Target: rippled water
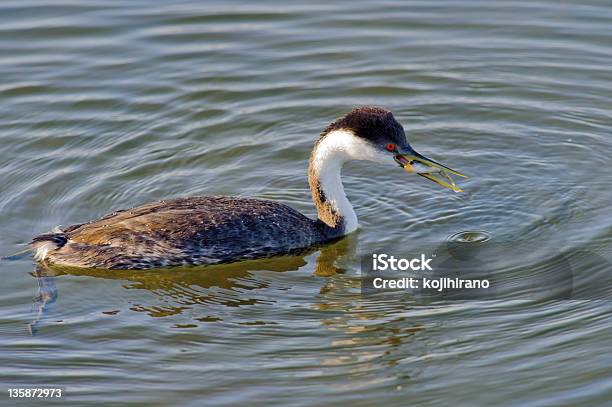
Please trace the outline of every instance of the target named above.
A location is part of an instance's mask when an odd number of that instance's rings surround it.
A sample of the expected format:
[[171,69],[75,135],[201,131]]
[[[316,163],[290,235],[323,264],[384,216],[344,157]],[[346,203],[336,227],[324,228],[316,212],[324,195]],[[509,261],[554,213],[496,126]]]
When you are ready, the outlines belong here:
[[523,255],[501,250],[490,272],[512,289],[539,272],[552,280],[570,262],[574,287],[585,281],[604,288],[609,278],[612,235],[610,174],[612,102],[612,6],[609,2],[505,1],[316,2],[312,3],[157,1],[5,1],[0,4],[0,254],[16,253],[34,235],[62,225],[85,221],[113,210],[163,198],[202,194],[235,194],[279,200],[313,216],[305,174],[312,141],[327,123],[357,105],[378,104],[394,110],[416,149],[470,175],[458,195],[389,167],[352,162],[344,171],[345,186],[360,218],[361,230],[354,236],[301,257],[286,257],[218,267],[151,272],[93,272],[66,270],[37,278],[31,258],[0,262],[1,404],[10,404],[5,388],[21,385],[65,386],[68,402],[77,405],[233,405],[241,403],[296,405],[607,405],[612,393],[612,359],[609,294],[587,291],[578,299],[544,298],[513,302],[512,295],[489,301],[436,301],[423,304],[406,295],[361,296],[359,255],[382,249],[410,252],[446,243],[451,236],[464,232],[490,236],[482,245],[530,248]]

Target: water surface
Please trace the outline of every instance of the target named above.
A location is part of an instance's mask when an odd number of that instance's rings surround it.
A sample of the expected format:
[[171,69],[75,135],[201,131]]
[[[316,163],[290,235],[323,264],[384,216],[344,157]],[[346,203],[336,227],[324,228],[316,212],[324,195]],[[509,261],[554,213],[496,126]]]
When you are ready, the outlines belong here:
[[[153,200],[200,194],[231,194],[279,200],[313,216],[305,174],[311,144],[327,123],[357,105],[376,104],[393,110],[416,149],[470,175],[458,195],[389,166],[353,162],[344,169],[345,187],[359,217],[361,230],[353,237],[309,254],[214,268],[150,272],[85,273],[66,271],[37,279],[31,258],[0,263],[0,392],[17,385],[65,386],[69,405],[233,405],[246,401],[261,405],[399,405],[596,406],[608,404],[612,393],[611,304],[598,294],[574,299],[439,301],[423,304],[406,295],[361,296],[359,255],[382,249],[411,252],[446,243],[450,236],[466,231],[485,232],[491,238],[482,244],[527,244],[538,255],[521,259],[501,253],[492,273],[511,286],[538,271],[554,277],[561,255],[581,278],[609,276],[612,235],[610,176],[612,101],[612,6],[609,2],[503,1],[310,2],[306,4],[261,2],[7,0],[0,3],[0,254],[17,253],[33,235]],[[0,404],[13,405],[3,392]]]

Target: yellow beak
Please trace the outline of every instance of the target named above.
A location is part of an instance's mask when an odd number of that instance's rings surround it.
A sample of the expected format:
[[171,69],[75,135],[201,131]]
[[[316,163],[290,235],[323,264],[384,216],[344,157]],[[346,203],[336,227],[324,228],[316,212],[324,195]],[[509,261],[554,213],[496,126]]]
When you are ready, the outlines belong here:
[[[421,176],[455,192],[462,192],[462,189],[456,186],[454,180],[450,177],[449,173],[465,178],[467,178],[466,174],[461,173],[431,159],[427,158],[413,150],[405,154],[397,154],[394,159],[408,172],[414,172]],[[433,175],[435,173],[439,173],[444,179],[444,180]]]

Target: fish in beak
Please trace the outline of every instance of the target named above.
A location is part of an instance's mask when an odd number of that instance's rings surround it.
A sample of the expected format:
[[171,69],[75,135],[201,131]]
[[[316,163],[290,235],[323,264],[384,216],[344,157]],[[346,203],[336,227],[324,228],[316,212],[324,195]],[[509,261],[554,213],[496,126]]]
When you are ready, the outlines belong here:
[[456,185],[450,174],[466,178],[467,176],[440,163],[426,157],[408,147],[395,154],[394,158],[396,162],[408,172],[414,173],[438,184],[455,192],[463,192]]

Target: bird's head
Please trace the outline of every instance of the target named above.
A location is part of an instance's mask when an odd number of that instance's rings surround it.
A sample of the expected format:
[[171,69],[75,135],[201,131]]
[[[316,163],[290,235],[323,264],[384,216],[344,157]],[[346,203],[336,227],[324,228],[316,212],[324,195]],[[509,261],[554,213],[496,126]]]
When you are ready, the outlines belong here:
[[337,138],[347,159],[365,160],[398,165],[408,172],[419,175],[455,192],[462,191],[455,184],[450,175],[451,174],[466,178],[465,175],[442,164],[424,156],[413,149],[408,142],[403,128],[390,111],[379,107],[361,107],[353,110],[344,116],[331,123],[322,133],[323,138],[330,135],[329,139]]

